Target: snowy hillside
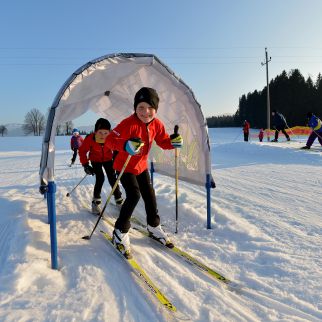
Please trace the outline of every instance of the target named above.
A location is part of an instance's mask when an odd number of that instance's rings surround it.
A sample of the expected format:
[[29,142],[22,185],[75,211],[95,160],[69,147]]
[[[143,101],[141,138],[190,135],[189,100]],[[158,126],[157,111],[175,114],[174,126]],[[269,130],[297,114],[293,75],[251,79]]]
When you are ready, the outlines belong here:
[[10,136],[8,137],[15,136],[23,136],[25,135],[22,128],[23,124],[15,123],[11,123],[9,124],[5,124],[5,126],[7,129],[7,134],[6,132],[5,136]]
[[[212,230],[206,230],[206,198],[205,188],[179,182],[179,233],[175,234],[175,188],[173,179],[155,174],[155,187],[161,219],[176,246],[239,285],[238,289],[233,290],[207,276],[134,230],[130,233],[134,257],[158,287],[177,308],[178,314],[173,316],[160,306],[136,281],[126,264],[97,230],[89,242],[80,238],[91,232],[96,220],[89,212],[94,179],[88,176],[69,198],[65,195],[85,176],[81,165],[67,167],[71,157],[68,138],[56,137],[55,179],[57,184],[56,200],[59,271],[51,270],[49,232],[46,201],[38,192],[41,137],[0,137],[0,321],[166,321],[178,318],[193,321],[322,321],[322,222],[321,218],[322,200],[322,152],[317,144],[315,151],[298,150],[306,138],[293,137],[291,142],[274,143],[242,142],[241,129],[210,129],[213,171],[217,187],[212,193]],[[144,205],[140,202],[134,213],[135,217],[144,222]],[[114,220],[118,213],[116,206],[108,205],[106,217]],[[111,232],[111,227],[102,221],[99,228]],[[104,184],[105,199],[110,190],[106,180]]]
[[[11,123],[9,124],[5,124],[6,129],[7,127],[7,133],[4,135],[7,137],[13,137],[26,136],[22,128],[23,124],[15,123]],[[91,133],[89,132],[93,131],[93,126],[79,126],[78,129],[83,132],[84,131],[87,133]],[[27,136],[32,136],[32,134],[31,134]]]

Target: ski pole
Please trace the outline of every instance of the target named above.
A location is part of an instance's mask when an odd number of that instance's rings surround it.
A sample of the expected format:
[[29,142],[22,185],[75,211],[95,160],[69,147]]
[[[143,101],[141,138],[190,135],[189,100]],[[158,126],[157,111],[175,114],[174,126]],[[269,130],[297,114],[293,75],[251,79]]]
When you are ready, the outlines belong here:
[[73,191],[77,188],[86,177],[88,174],[85,174],[85,175],[78,183],[71,191],[66,194],[66,197],[69,197]]
[[[175,233],[178,233],[178,148],[175,148],[175,191],[176,209],[176,226]],[[175,125],[174,130],[174,134],[178,135],[179,126],[177,125]]]
[[321,135],[319,135],[314,129],[313,132],[321,139],[322,139]]
[[295,136],[295,135],[292,130],[288,125],[287,123],[286,125],[287,127],[290,131],[293,136]]
[[111,198],[122,176],[125,170],[125,169],[131,158],[131,155],[129,154],[121,170],[120,174],[119,174],[115,183],[108,197],[102,210],[92,231],[90,235],[81,237],[84,239],[89,240],[90,240],[100,221],[108,204],[109,204]]

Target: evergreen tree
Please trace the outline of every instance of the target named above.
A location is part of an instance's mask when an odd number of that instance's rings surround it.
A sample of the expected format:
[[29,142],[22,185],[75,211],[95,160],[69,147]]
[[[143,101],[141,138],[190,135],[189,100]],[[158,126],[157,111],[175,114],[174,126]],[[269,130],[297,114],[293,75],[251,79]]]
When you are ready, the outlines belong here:
[[313,113],[321,118],[322,118],[322,77],[320,73],[319,73],[315,84],[314,87],[316,91],[315,101],[312,110]]
[[[269,85],[270,91],[270,110],[276,110],[282,113],[285,117],[289,126],[304,125],[306,121],[306,116],[307,112],[312,112],[321,117],[322,111],[322,77],[319,73],[315,84],[310,76],[306,80],[298,69],[293,69],[288,74],[285,70],[270,81]],[[260,91],[256,90],[240,97],[237,112],[232,116],[219,116],[206,119],[209,127],[225,126],[227,124],[234,124],[234,126],[242,126],[244,120],[249,121],[252,128],[266,128],[267,124],[267,88],[266,86]]]

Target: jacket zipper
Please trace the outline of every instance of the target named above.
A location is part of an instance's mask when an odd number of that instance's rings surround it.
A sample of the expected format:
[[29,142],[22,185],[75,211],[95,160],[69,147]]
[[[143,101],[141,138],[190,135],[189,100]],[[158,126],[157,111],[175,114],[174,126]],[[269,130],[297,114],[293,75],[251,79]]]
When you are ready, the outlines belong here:
[[150,145],[150,141],[149,130],[149,126],[148,128],[149,124],[147,124],[146,127],[147,134],[148,140],[147,149],[148,147],[147,152],[148,153]]
[[102,162],[104,162],[104,145],[101,145],[102,153]]

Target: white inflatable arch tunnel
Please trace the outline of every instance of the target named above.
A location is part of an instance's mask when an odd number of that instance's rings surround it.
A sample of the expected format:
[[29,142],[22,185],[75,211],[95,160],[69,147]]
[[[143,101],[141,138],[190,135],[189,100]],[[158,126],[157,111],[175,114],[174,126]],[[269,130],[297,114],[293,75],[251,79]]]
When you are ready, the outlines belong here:
[[[151,87],[157,90],[160,100],[157,117],[162,120],[168,133],[172,135],[175,125],[179,125],[179,133],[183,136],[184,145],[179,154],[179,179],[193,184],[205,186],[208,192],[207,202],[208,228],[210,228],[210,199],[209,192],[215,185],[212,178],[211,171],[210,148],[207,125],[200,106],[191,89],[162,62],[155,55],[149,54],[120,53],[107,55],[93,60],[82,66],[69,77],[57,94],[50,109],[43,141],[40,168],[40,174],[41,186],[45,186],[54,181],[55,139],[57,125],[77,118],[90,110],[102,117],[106,118],[115,125],[134,112],[133,103],[135,93],[142,87]],[[175,177],[174,152],[170,150],[166,151],[154,146],[150,153],[150,160],[153,164],[155,172]]]

